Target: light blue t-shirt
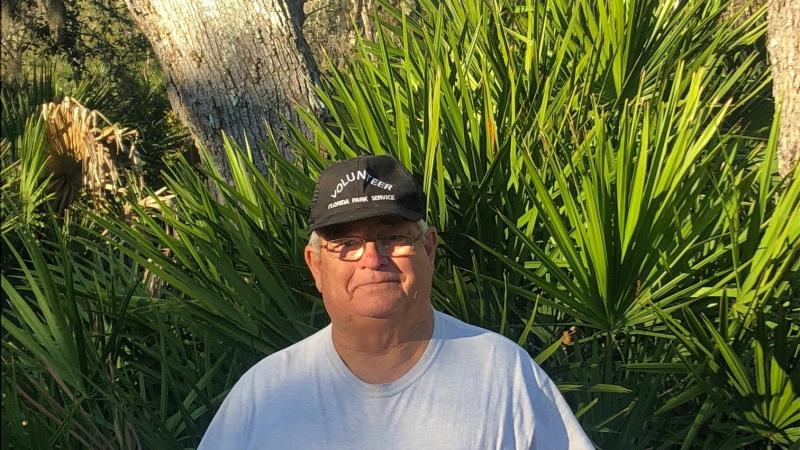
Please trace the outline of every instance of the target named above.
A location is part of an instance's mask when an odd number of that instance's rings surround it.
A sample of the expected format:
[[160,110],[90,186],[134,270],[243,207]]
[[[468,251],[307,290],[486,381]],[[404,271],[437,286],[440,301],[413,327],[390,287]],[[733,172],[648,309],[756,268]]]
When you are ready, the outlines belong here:
[[355,377],[335,351],[329,326],[300,342],[265,358],[243,375],[230,392],[208,428],[200,445],[199,450],[238,449],[509,449],[593,449],[592,445],[553,382],[522,348],[500,335],[465,323],[434,310],[435,319],[433,335],[422,357],[410,371],[396,381],[386,384],[369,384]]

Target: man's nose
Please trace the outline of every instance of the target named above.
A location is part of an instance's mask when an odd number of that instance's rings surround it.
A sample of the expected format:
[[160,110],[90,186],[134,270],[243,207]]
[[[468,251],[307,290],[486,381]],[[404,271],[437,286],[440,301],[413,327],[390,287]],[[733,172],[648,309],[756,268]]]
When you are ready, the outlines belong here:
[[362,267],[376,269],[382,265],[385,257],[380,254],[378,250],[376,242],[372,241],[367,241],[365,244],[364,254],[360,260]]

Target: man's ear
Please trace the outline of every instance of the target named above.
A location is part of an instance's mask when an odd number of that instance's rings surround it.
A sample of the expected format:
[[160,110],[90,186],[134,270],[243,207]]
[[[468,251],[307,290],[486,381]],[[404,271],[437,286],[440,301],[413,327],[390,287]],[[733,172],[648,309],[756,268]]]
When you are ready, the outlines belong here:
[[426,253],[432,265],[434,263],[435,255],[438,241],[437,240],[437,232],[435,228],[431,227],[425,234],[425,240],[424,245]]
[[321,292],[321,257],[320,252],[316,251],[313,247],[307,245],[304,250],[305,261],[314,279],[317,290]]

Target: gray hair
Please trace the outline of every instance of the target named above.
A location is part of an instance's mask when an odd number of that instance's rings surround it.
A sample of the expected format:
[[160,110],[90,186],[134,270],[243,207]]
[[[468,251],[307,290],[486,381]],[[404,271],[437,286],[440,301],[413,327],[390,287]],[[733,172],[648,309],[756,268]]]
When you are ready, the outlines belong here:
[[[316,254],[319,254],[321,247],[321,237],[316,231],[312,231],[308,241],[307,245],[313,249]],[[428,232],[429,226],[423,218],[416,222],[416,223],[419,228],[421,233]]]

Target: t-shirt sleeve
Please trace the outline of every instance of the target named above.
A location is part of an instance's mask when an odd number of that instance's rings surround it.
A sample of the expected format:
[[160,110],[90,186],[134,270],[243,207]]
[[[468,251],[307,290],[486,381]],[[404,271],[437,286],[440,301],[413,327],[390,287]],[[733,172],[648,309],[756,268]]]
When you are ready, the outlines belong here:
[[532,449],[564,449],[574,450],[595,449],[567,403],[553,382],[547,375],[529,356],[525,354],[527,368],[526,372],[532,376],[526,378],[526,385],[534,422]]
[[253,426],[252,421],[256,415],[254,398],[252,373],[246,373],[235,385],[225,399],[207,429],[199,445],[197,450],[249,449],[249,442]]

